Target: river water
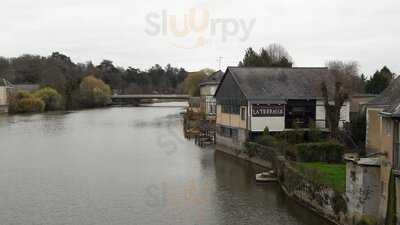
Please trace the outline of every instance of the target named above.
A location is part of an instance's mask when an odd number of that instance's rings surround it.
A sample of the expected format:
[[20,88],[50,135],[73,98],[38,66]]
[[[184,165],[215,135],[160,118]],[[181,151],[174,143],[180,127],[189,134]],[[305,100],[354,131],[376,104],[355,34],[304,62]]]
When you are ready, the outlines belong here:
[[154,105],[156,107],[115,108],[81,111],[64,114],[45,114],[25,116],[0,116],[0,225],[7,225],[166,225],[198,225],[202,224],[223,225],[241,224],[258,225],[262,224],[275,225],[323,225],[327,223],[309,211],[304,209],[285,196],[276,184],[258,185],[254,182],[253,175],[259,169],[211,149],[202,149],[183,137],[181,112],[183,111],[182,102]]

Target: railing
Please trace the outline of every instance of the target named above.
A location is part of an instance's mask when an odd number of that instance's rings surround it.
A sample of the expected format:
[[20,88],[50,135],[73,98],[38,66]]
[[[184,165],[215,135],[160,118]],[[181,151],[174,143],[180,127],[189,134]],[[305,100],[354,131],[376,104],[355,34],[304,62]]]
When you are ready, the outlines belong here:
[[394,143],[394,169],[396,170],[400,170],[400,143],[396,143],[395,145]]

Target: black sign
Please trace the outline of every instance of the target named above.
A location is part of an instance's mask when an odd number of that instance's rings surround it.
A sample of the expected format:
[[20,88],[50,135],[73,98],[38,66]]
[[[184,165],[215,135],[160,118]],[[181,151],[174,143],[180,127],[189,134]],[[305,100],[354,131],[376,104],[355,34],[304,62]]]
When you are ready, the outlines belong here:
[[252,107],[252,116],[255,117],[283,117],[285,114],[285,107],[284,105],[262,104],[253,104]]

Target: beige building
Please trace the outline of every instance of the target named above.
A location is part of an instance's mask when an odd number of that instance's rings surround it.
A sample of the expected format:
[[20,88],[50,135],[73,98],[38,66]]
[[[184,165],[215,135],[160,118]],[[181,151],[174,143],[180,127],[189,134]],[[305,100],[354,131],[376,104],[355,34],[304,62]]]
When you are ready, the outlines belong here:
[[350,113],[352,114],[361,112],[366,109],[366,105],[372,100],[377,97],[377,95],[369,94],[355,94],[350,97]]
[[201,107],[201,112],[206,113],[207,117],[215,119],[216,113],[216,100],[214,96],[218,86],[224,74],[222,71],[217,71],[201,82],[200,82],[199,86],[200,88],[201,104],[200,109]]
[[[330,72],[327,68],[274,68],[248,67],[244,68],[236,67],[228,67],[215,94],[217,102],[217,133],[216,138],[217,145],[222,145],[233,148],[241,148],[243,143],[248,139],[256,136],[267,127],[272,132],[279,132],[292,129],[296,126],[302,128],[308,128],[312,122],[316,122],[317,126],[324,129],[326,128],[325,110],[321,90],[321,86],[322,82],[327,83],[330,94],[332,94],[334,79]],[[350,120],[350,105],[347,101],[342,108],[340,124],[341,126]]]
[[10,88],[9,84],[5,79],[1,79],[0,82],[0,113],[4,113],[8,112],[8,98],[9,88]]
[[[391,171],[395,175],[396,191],[397,195],[400,196],[400,149],[399,144],[400,136],[399,132],[400,110],[400,78],[396,78],[391,84],[383,93],[367,104],[366,114],[367,114],[366,150],[367,156],[371,156],[376,155],[380,156],[380,193],[379,218],[380,222],[384,222],[386,215],[389,196],[389,181]],[[397,197],[397,207],[398,218],[400,218],[400,198]]]

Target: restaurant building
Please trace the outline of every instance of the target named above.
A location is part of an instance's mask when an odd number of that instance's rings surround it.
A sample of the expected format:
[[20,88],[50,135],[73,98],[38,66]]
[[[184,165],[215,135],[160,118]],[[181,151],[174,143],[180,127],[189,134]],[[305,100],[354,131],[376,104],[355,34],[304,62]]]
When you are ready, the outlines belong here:
[[[241,148],[243,143],[250,137],[256,136],[268,126],[269,132],[280,132],[293,129],[294,127],[303,128],[308,128],[312,122],[315,122],[316,126],[322,129],[326,129],[327,125],[325,111],[322,95],[321,86],[324,81],[327,85],[330,96],[333,93],[334,77],[327,68],[284,68],[242,67],[228,67],[215,94],[217,105],[217,145],[222,145],[233,148]],[[349,121],[350,104],[347,101],[342,107],[341,113],[340,126]]]

